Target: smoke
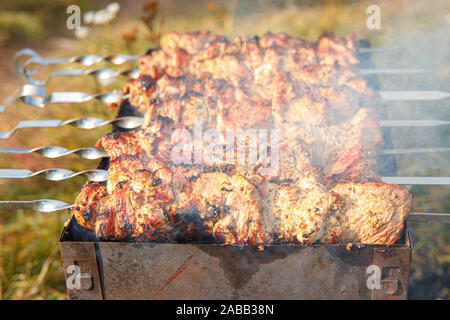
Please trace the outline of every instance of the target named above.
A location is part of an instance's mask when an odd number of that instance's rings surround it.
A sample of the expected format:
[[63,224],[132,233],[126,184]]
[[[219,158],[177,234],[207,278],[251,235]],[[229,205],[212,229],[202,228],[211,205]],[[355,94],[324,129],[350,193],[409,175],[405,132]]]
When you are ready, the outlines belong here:
[[[369,40],[373,45],[385,47],[389,49],[372,55],[375,68],[422,68],[429,71],[425,73],[412,75],[389,75],[379,76],[381,90],[434,90],[450,92],[450,39],[449,35],[450,25],[450,3],[445,1],[371,1],[364,3],[374,3],[380,7],[381,17],[381,30],[372,31],[362,28],[358,36]],[[450,120],[450,99],[430,101],[387,102],[387,117],[391,120]],[[396,156],[398,175],[407,176],[450,176],[450,158],[448,152],[440,153],[405,154]],[[392,129],[393,148],[449,147],[450,126],[438,127],[409,127]],[[448,186],[416,186],[408,187],[414,195],[413,211],[430,212],[450,212],[450,190]],[[360,29],[360,23],[348,25],[346,29]]]
[[[437,10],[434,17],[427,13],[416,17],[415,13],[421,8],[409,8],[407,5],[401,19],[405,23],[400,23],[396,33],[391,36],[383,45],[393,50],[373,55],[373,60],[377,68],[422,68],[428,70],[428,73],[414,75],[392,76],[379,76],[382,90],[430,90],[449,91],[450,43],[448,32],[450,25],[449,15],[440,14],[441,10]],[[450,120],[450,100],[445,100],[408,102],[391,102],[387,104],[389,119],[422,120]],[[448,147],[449,126],[440,127],[420,127],[396,128],[392,129],[394,144],[394,148],[435,147]],[[397,157],[399,174],[406,175],[430,176],[439,175],[448,176],[450,172],[448,153],[429,153],[425,154],[403,155]]]
[[[361,39],[367,40],[373,47],[385,47],[387,50],[372,54],[371,58],[375,68],[381,69],[398,68],[421,68],[429,71],[423,74],[403,75],[378,75],[381,90],[434,90],[450,92],[450,72],[450,3],[444,0],[432,1],[409,0],[389,1],[317,1],[313,4],[309,1],[264,1],[263,6],[254,5],[254,9],[249,9],[247,1],[240,1],[235,11],[239,16],[236,20],[240,21],[233,29],[234,33],[254,31],[261,33],[265,31],[282,32],[316,41],[318,36],[324,31],[331,30],[341,36],[353,33]],[[390,102],[386,103],[388,120],[450,120],[450,98],[445,100]],[[449,153],[431,153],[396,155],[398,175],[409,176],[450,176]],[[449,147],[450,126],[438,127],[409,127],[392,129],[393,148]],[[412,192],[433,194],[434,204],[420,195],[416,197],[415,205],[417,209],[442,211],[449,210],[448,205],[449,191],[447,187],[411,188]],[[380,7],[380,29],[370,29],[368,23],[371,17],[366,10],[373,5]],[[249,26],[247,20],[260,22],[257,27]]]

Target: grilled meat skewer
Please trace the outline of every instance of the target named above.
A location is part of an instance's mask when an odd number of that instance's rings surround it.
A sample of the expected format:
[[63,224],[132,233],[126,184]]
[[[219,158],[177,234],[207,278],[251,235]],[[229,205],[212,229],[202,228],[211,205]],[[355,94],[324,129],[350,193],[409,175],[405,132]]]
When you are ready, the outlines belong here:
[[[74,207],[74,205],[60,201],[47,199],[41,199],[43,200],[21,201],[0,201],[0,210],[32,210],[45,213],[53,212],[70,209]],[[445,223],[450,223],[450,213],[426,213],[410,212],[407,220],[408,222]]]
[[[43,146],[41,147],[33,148],[29,149],[23,148],[0,148],[0,153],[24,154],[37,153],[45,157],[50,158],[55,158],[64,157],[73,154],[75,154],[82,158],[90,160],[95,160],[109,157],[108,153],[104,150],[100,148],[87,147],[83,148],[78,148],[70,150],[66,148],[57,146]],[[387,154],[403,154],[422,153],[445,152],[449,152],[450,148],[432,147],[426,148],[416,148],[394,149],[386,149],[382,150],[382,153]]]

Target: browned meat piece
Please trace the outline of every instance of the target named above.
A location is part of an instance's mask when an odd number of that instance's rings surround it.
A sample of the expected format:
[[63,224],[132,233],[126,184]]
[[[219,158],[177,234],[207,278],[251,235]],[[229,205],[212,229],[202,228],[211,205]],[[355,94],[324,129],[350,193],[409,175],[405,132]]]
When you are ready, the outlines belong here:
[[114,191],[116,187],[120,182],[129,181],[133,176],[135,171],[145,169],[144,162],[138,157],[131,155],[122,155],[111,161],[109,169],[109,178],[107,184],[107,189],[110,194]]
[[343,242],[379,244],[385,244],[389,245],[395,243],[401,235],[405,221],[408,215],[411,202],[411,197],[408,191],[398,186],[378,183],[360,183],[348,182],[338,184],[332,191],[338,193],[343,199],[343,206],[336,215],[335,225],[331,226],[334,230],[341,230],[340,240]]
[[[108,182],[108,190],[114,200],[112,210],[114,210],[115,221],[114,238],[118,240],[130,238],[133,233],[134,233],[136,225],[135,220],[135,213],[129,197],[130,180],[132,177],[128,176],[123,178],[127,180],[122,180],[116,184],[109,184],[110,179]],[[111,190],[112,186],[115,189]],[[131,175],[131,172],[128,173]]]
[[211,43],[218,41],[226,41],[225,37],[209,33],[209,32],[204,33],[200,32],[192,32],[181,34],[174,32],[162,36],[160,42],[162,49],[168,52],[172,52],[180,48],[190,54],[194,54],[199,52],[204,48],[206,44]]
[[292,37],[284,33],[272,34],[271,32],[267,32],[260,40],[260,46],[266,49],[270,47],[291,48],[311,48],[312,44],[308,41],[300,38]]
[[175,200],[174,193],[171,186],[172,182],[172,172],[166,167],[161,167],[153,171],[149,170],[141,170],[136,172],[131,182],[128,196],[133,207],[135,221],[135,229],[133,235],[134,239],[144,238],[157,240],[160,239],[168,239],[172,230],[169,219],[169,215],[167,205]]
[[[169,45],[163,47],[162,50],[153,50],[147,55],[140,58],[138,64],[138,69],[141,74],[150,76],[155,79],[156,79],[165,74],[172,77],[181,77],[185,72],[189,62],[189,55],[185,50],[176,47],[174,48]],[[161,40],[164,41],[165,37]]]
[[218,241],[228,244],[242,243],[255,244],[263,243],[268,240],[264,228],[264,219],[261,212],[262,208],[262,202],[259,194],[257,190],[246,178],[241,175],[237,174],[230,176],[223,173],[216,172],[203,174],[193,182],[192,193],[188,195],[186,200],[196,204],[200,216],[209,230]]
[[368,94],[373,92],[367,87],[366,81],[359,75],[357,70],[353,67],[344,67],[325,65],[314,65],[303,67],[294,65],[289,67],[285,66],[285,70],[291,75],[289,76],[298,83],[311,89],[317,87],[323,90],[329,89],[333,89],[339,92],[347,87],[352,89],[360,94]]
[[277,226],[272,231],[276,240],[307,244],[316,242],[331,243],[393,244],[399,239],[408,213],[411,200],[409,193],[404,189],[397,186],[387,185],[379,183],[357,183],[351,182],[339,184],[329,192],[313,179],[304,178],[294,185],[288,184],[281,185],[275,193],[271,210],[279,219]]
[[92,229],[94,228],[95,222],[97,219],[98,212],[102,202],[107,194],[106,186],[98,183],[89,183],[85,185],[75,201],[75,205],[72,211],[75,217],[79,224],[87,228]]
[[189,54],[194,54],[201,50],[203,48],[206,41],[210,41],[212,40],[208,38],[210,37],[206,37],[200,32],[194,32],[190,33],[186,33],[181,35],[179,40],[178,43],[178,47],[179,47],[184,50]]
[[284,181],[288,180],[293,181],[297,181],[305,176],[309,175],[313,170],[311,163],[311,156],[306,148],[305,144],[298,140],[288,140],[280,143],[279,154],[279,163],[280,167],[276,175],[272,175],[272,178],[276,178],[280,181]]
[[288,69],[286,68],[292,78],[299,83],[309,87],[316,86],[328,87],[329,86],[337,86],[339,83],[339,70],[335,67],[330,66],[326,65],[314,65],[305,67],[296,66],[292,66]]
[[112,240],[116,239],[115,226],[116,211],[115,210],[115,201],[114,197],[107,197],[103,203],[101,207],[99,207],[98,214],[97,218],[95,222],[95,233],[97,237],[101,240]]
[[232,55],[220,55],[220,56],[205,60],[198,64],[194,72],[198,73],[198,77],[205,77],[210,76],[215,79],[223,79],[229,82],[234,86],[238,87],[242,78],[247,78],[248,74],[244,67],[236,56]]
[[245,65],[249,70],[253,70],[263,64],[263,59],[264,53],[263,49],[259,46],[257,39],[253,38],[246,41],[243,55],[244,55],[244,59],[243,60]]
[[340,181],[351,181],[372,180],[379,181],[380,179],[376,169],[376,161],[374,157],[369,155],[363,151],[363,147],[360,145],[342,151],[337,155],[337,159],[328,170],[328,175],[330,178],[328,184],[333,185]]
[[217,128],[219,130],[224,130],[228,129],[232,130],[236,130],[240,129],[245,130],[252,128],[267,128],[271,121],[271,113],[272,111],[269,105],[263,100],[261,101],[243,100],[225,101],[221,100],[218,101]]
[[112,159],[116,158],[123,155],[129,154],[133,154],[137,156],[141,156],[141,150],[138,140],[137,136],[140,131],[131,131],[129,132],[121,132],[106,134],[97,142],[96,147],[98,148],[102,147],[105,149]]
[[333,65],[338,64],[343,66],[355,64],[358,64],[357,53],[358,46],[356,37],[352,35],[345,38],[341,38],[336,36],[331,33],[326,33],[321,36],[318,42],[316,51],[319,62],[321,64]]
[[171,136],[175,128],[174,123],[170,118],[162,117],[158,115],[157,120],[148,126],[139,131],[138,139],[141,147],[146,156],[145,158],[149,157],[152,158],[156,158],[160,161],[167,162],[171,162],[171,150],[173,146],[171,140]]
[[254,69],[252,75],[254,80],[254,84],[259,87],[259,91],[262,91],[261,95],[267,99],[271,99],[274,91],[273,85],[276,86],[276,80],[274,79],[279,72],[281,72],[279,66],[281,61],[281,57],[277,49],[273,48],[267,48],[265,52],[262,64]]
[[192,92],[185,95],[179,104],[181,105],[180,112],[181,116],[180,123],[184,126],[189,128],[193,128],[195,122],[202,124],[203,128],[207,128],[209,126],[215,126],[214,120],[215,118],[215,114],[213,109],[208,107],[207,102],[202,94]]
[[276,240],[306,244],[318,242],[322,242],[326,234],[328,221],[338,208],[339,196],[329,192],[312,176],[304,177],[294,184],[282,184],[276,192],[271,207],[271,211],[279,220],[278,224],[272,231]]
[[326,113],[326,120],[329,125],[339,125],[345,122],[350,120],[358,111],[364,105],[360,105],[360,94],[356,93],[352,89],[344,87],[327,87],[325,88],[319,88],[316,93],[316,94],[327,100]]
[[160,77],[157,81],[156,86],[156,91],[153,93],[152,98],[157,100],[162,99],[173,96],[183,96],[190,89],[188,86],[190,81],[183,77],[176,78],[165,75]]
[[155,80],[151,77],[147,75],[141,75],[138,79],[129,81],[122,92],[125,94],[129,94],[129,101],[130,105],[136,109],[140,113],[144,113],[149,108],[151,104],[150,102],[152,93],[156,90],[156,84]]
[[174,95],[170,95],[156,99],[155,104],[156,112],[163,117],[168,118],[172,120],[176,127],[180,122],[180,116],[183,110],[182,103],[181,99],[180,99],[178,94]]
[[293,70],[299,68],[316,65],[317,63],[317,58],[314,49],[313,45],[310,43],[305,43],[304,46],[294,46],[288,49],[287,48],[283,57],[283,63],[285,70]]
[[278,104],[275,100],[273,106],[274,110],[273,115],[277,127],[280,128],[298,123],[303,124],[309,124],[317,126],[323,125],[326,121],[326,102],[324,99],[316,98],[307,95],[299,98],[295,98],[285,102],[286,103]]

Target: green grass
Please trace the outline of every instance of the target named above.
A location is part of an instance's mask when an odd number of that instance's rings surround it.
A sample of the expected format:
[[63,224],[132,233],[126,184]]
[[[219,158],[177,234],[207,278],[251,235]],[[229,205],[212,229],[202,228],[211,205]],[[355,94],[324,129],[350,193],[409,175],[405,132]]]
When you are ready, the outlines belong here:
[[[303,7],[296,5],[297,1],[285,1],[282,5],[274,6],[263,0],[265,8],[257,8],[248,1],[198,1],[193,5],[182,6],[187,1],[165,1],[161,3],[159,14],[149,27],[138,18],[145,13],[137,11],[121,10],[118,21],[108,26],[97,27],[87,40],[71,40],[69,45],[54,46],[51,41],[43,40],[53,36],[70,35],[65,28],[65,8],[70,1],[48,1],[44,7],[36,6],[37,1],[20,1],[4,0],[0,5],[0,46],[11,45],[9,53],[0,57],[12,61],[12,50],[18,34],[26,44],[36,46],[35,37],[43,41],[38,50],[46,57],[67,57],[84,53],[107,54],[115,52],[142,54],[150,47],[155,46],[158,35],[171,31],[209,30],[232,37],[238,34],[260,35],[269,30],[315,40],[324,31],[333,30],[341,36],[352,32],[376,45],[381,45],[394,38],[407,42],[406,38],[397,37],[404,31],[413,32],[418,38],[428,40],[418,44],[417,50],[427,50],[437,44],[448,49],[448,36],[436,40],[425,33],[435,24],[445,31],[446,18],[440,12],[449,12],[449,4],[444,1],[433,2],[426,6],[414,0],[405,8],[400,2],[390,1],[379,2],[382,12],[382,31],[369,31],[365,25],[365,10],[371,1],[343,1],[349,5],[340,6],[334,1],[322,1],[324,6]],[[70,217],[64,212],[45,214],[21,211],[0,212],[0,299],[66,299],[65,284],[57,241],[65,221]],[[449,228],[445,225],[424,224],[411,226],[415,243],[411,279],[412,288],[422,288],[431,273],[446,282],[450,257]],[[0,116],[1,130],[9,129],[19,121],[29,119],[66,119],[85,116],[113,118],[115,110],[108,110],[101,102],[90,102],[85,104],[60,104],[37,110],[20,103],[14,103]],[[111,128],[103,128],[87,131],[69,127],[57,129],[22,130],[7,141],[0,141],[0,147],[34,147],[46,145],[56,145],[71,148],[93,145],[99,137]],[[55,183],[39,177],[24,181],[10,181],[0,180],[1,200],[26,200],[46,198],[72,202],[84,182],[81,178]],[[25,168],[33,170],[55,167],[67,168],[76,171],[96,167],[97,163],[72,156],[61,159],[45,159],[38,155],[0,155],[0,168]],[[399,156],[398,161],[402,175],[449,175],[448,154],[425,156]],[[410,87],[449,90],[449,56],[439,56],[441,65],[439,77],[420,77],[415,83],[410,77],[381,79],[387,87]],[[449,188],[417,187],[412,190],[416,195],[413,211],[450,212]],[[394,131],[396,147],[426,146],[432,140],[435,146],[448,146],[449,130],[444,128],[436,131]],[[391,110],[391,117],[417,119],[423,117],[450,120],[449,103],[444,102],[437,105],[401,105]],[[50,81],[48,92],[69,90],[91,92],[107,91],[121,88],[125,82],[124,78],[107,87],[102,87],[92,78],[61,78]],[[415,52],[402,52],[401,57],[392,52],[392,57],[380,56],[373,58],[383,67],[396,66],[415,58]],[[21,85],[21,79],[16,76],[0,77],[0,97],[4,98]],[[429,285],[434,288],[428,297],[436,298],[449,291],[450,284],[438,280]],[[128,1],[126,7],[146,1]],[[136,39],[126,38],[124,34],[136,34]],[[412,293],[410,297],[419,297],[422,292]],[[84,0],[81,7],[89,9]],[[430,61],[415,61],[419,65]]]

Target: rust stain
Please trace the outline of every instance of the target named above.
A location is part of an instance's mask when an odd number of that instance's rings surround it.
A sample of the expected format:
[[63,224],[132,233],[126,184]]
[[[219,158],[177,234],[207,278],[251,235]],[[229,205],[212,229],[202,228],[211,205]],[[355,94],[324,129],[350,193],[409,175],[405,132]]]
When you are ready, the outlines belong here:
[[184,272],[187,267],[191,261],[193,259],[194,255],[190,255],[186,260],[169,278],[162,287],[157,290],[156,290],[155,294],[153,294],[152,298],[159,294],[161,292],[177,277],[183,272]]

